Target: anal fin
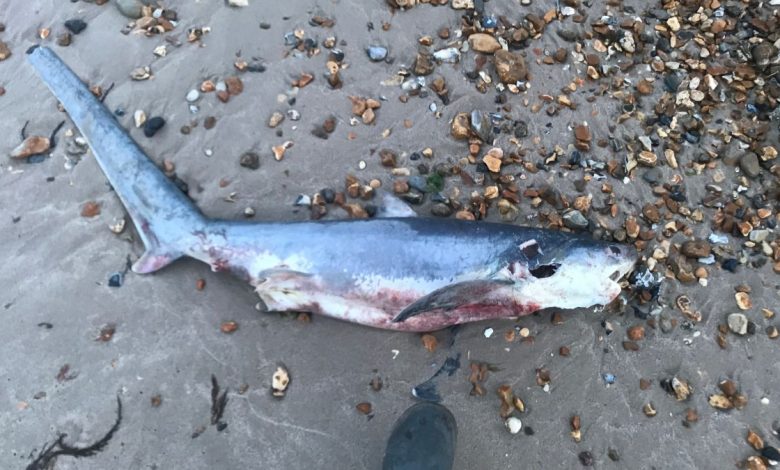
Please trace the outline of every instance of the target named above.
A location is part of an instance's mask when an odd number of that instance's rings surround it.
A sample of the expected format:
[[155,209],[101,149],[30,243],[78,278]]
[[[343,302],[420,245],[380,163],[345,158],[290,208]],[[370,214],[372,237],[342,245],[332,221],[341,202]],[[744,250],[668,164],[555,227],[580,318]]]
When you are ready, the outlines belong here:
[[466,281],[452,284],[436,290],[414,302],[405,308],[394,318],[392,322],[401,322],[411,317],[433,310],[452,310],[460,306],[478,303],[490,298],[492,293],[498,289],[511,285],[514,281],[501,279]]

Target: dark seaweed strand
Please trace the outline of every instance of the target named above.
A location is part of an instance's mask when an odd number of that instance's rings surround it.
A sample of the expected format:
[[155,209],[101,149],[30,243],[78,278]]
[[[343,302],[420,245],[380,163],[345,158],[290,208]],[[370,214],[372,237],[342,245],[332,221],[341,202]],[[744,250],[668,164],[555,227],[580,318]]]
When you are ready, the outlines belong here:
[[211,377],[212,386],[211,395],[211,424],[213,425],[219,423],[222,418],[228,400],[227,397],[228,390],[226,389],[220,396],[220,388],[216,378],[213,374]]
[[110,92],[111,92],[115,85],[115,84],[113,81],[99,99],[100,102],[102,103]]
[[26,129],[29,123],[29,120],[27,120],[23,126],[20,132],[21,139],[22,141],[26,140]]
[[52,132],[49,141],[50,139],[50,149],[54,149],[56,145],[56,140],[55,142],[56,135],[64,125],[66,121],[62,120]]
[[[103,450],[108,444],[119,427],[122,419],[122,404],[121,399],[117,395],[117,419],[109,431],[100,439],[94,443],[85,447],[79,447],[71,446],[64,442],[66,434],[60,434],[56,441],[50,445],[44,445],[44,449],[40,452],[36,459],[27,466],[25,470],[46,470],[51,469],[56,458],[61,455],[71,456],[77,458],[92,456]],[[55,450],[55,446],[60,448]]]

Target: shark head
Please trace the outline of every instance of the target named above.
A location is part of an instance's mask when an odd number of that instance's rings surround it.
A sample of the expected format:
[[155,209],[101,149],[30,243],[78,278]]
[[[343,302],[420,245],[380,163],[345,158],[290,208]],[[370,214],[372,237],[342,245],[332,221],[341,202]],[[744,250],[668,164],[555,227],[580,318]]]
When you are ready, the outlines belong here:
[[620,294],[621,289],[619,283],[633,268],[637,259],[637,253],[633,247],[625,245],[599,242],[584,238],[571,238],[561,242],[549,241],[545,243],[540,241],[537,247],[519,246],[527,254],[533,252],[534,256],[530,259],[522,282],[517,284],[524,297],[536,299],[541,308],[555,307],[568,309],[608,304]]

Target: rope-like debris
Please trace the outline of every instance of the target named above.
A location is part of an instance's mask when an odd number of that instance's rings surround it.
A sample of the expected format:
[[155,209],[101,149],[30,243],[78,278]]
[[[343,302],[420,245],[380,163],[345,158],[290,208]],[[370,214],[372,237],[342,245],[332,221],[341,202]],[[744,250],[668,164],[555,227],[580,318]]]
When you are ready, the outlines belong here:
[[81,447],[71,446],[64,442],[67,434],[60,434],[56,441],[50,444],[44,444],[43,448],[38,455],[26,468],[26,470],[51,470],[56,462],[56,458],[61,455],[70,456],[77,458],[87,457],[95,455],[104,449],[112,438],[114,434],[119,428],[122,417],[122,402],[117,395],[117,418],[114,424],[108,432],[100,439],[92,444],[85,447]]

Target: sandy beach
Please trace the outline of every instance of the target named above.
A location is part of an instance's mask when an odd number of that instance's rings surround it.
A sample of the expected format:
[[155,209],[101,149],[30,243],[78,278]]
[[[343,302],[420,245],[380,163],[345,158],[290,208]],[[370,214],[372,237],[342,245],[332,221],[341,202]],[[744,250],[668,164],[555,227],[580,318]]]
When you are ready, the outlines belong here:
[[[756,45],[780,40],[776,2],[701,4],[703,19],[691,19],[690,7],[637,2],[561,2],[577,13],[555,17],[555,1],[488,1],[483,16],[499,20],[485,35],[511,36],[503,21],[529,24],[553,11],[543,30],[506,48],[525,57],[525,77],[517,94],[500,82],[492,55],[463,50],[458,64],[433,62],[422,93],[402,89],[401,82],[413,76],[419,53],[464,45],[470,11],[422,3],[400,11],[383,0],[249,1],[246,7],[231,7],[221,0],[170,0],[163,5],[177,14],[173,30],[153,35],[131,28],[112,0],[107,3],[0,0],[0,39],[11,54],[0,62],[0,287],[0,469],[24,468],[63,432],[68,443],[85,446],[104,436],[116,419],[116,396],[123,401],[122,425],[104,450],[88,458],[58,457],[54,469],[379,468],[392,423],[415,401],[410,389],[431,377],[448,358],[460,354],[460,370],[436,381],[443,403],[454,413],[459,429],[455,469],[574,468],[730,468],[762,453],[745,440],[751,429],[776,448],[780,381],[777,328],[779,254],[777,237],[778,175],[776,117],[778,47],[767,47],[767,64],[759,63]],[[428,352],[418,334],[381,331],[324,318],[258,312],[252,287],[193,260],[181,260],[153,275],[124,274],[118,288],[108,282],[143,251],[122,206],[89,152],[77,144],[78,132],[25,59],[25,50],[38,43],[52,47],[89,85],[101,87],[107,106],[148,155],[186,185],[188,194],[209,217],[266,221],[348,218],[360,210],[296,205],[301,194],[312,198],[325,188],[344,193],[348,174],[413,200],[423,194],[403,186],[441,173],[443,204],[430,192],[414,210],[423,216],[475,217],[523,225],[586,231],[605,239],[639,244],[642,272],[650,265],[661,281],[657,297],[635,286],[623,292],[628,305],[539,313],[515,320],[490,321],[434,333],[439,346]],[[494,142],[454,138],[452,120],[475,110],[505,115]],[[525,403],[520,434],[507,433],[495,389],[507,383]],[[621,33],[642,27],[649,39],[632,54],[597,35],[603,17]],[[704,66],[692,72],[688,55],[718,17],[728,20]],[[53,149],[25,159],[8,156],[27,136],[48,136],[64,120]],[[668,17],[681,18],[676,35],[687,43],[658,58],[658,40],[670,25]],[[229,395],[220,425],[211,425],[212,375]],[[293,378],[283,400],[270,395],[271,376],[281,362]],[[495,365],[483,384],[485,396],[471,395],[470,363]],[[216,92],[200,92],[205,80],[217,84],[237,76],[244,90],[219,99]],[[344,55],[336,88],[328,81],[331,36]],[[166,122],[151,138],[133,123],[137,110]],[[354,114],[352,96],[379,101],[372,120]],[[729,313],[744,314],[751,332],[741,336],[726,324]],[[504,149],[499,172],[489,172],[483,158],[493,146]],[[87,25],[64,46],[57,44],[73,18]],[[660,384],[675,377],[691,386],[691,393],[671,393]],[[370,45],[387,48],[387,59],[373,62],[365,51]],[[598,56],[597,79],[589,77],[587,54]],[[429,87],[436,76],[444,79],[447,98]],[[726,79],[735,74],[750,85],[742,92]],[[257,169],[240,164],[248,151],[257,155]],[[721,395],[733,409],[716,409],[711,396]],[[581,419],[579,443],[572,436],[572,416]],[[109,228],[125,217],[127,227],[118,235]],[[275,128],[268,125],[275,111],[286,117]],[[718,388],[723,380],[733,381],[736,394]],[[684,242],[701,240],[703,257]],[[346,197],[364,211],[370,200]],[[239,326],[232,334],[220,330],[230,320]],[[360,403],[372,404],[368,416],[355,409]],[[656,116],[667,105],[672,123]],[[690,300],[690,311],[682,312],[680,295]],[[391,150],[395,168],[379,156]],[[88,202],[100,208],[98,214],[84,212]],[[384,385],[377,392],[370,385],[378,376]],[[280,160],[273,155],[277,146],[287,146]],[[133,80],[145,66],[150,78]],[[717,75],[714,63],[732,69]],[[652,137],[649,151],[638,137]],[[336,129],[321,131],[330,117]],[[587,123],[587,142],[577,131]]]

